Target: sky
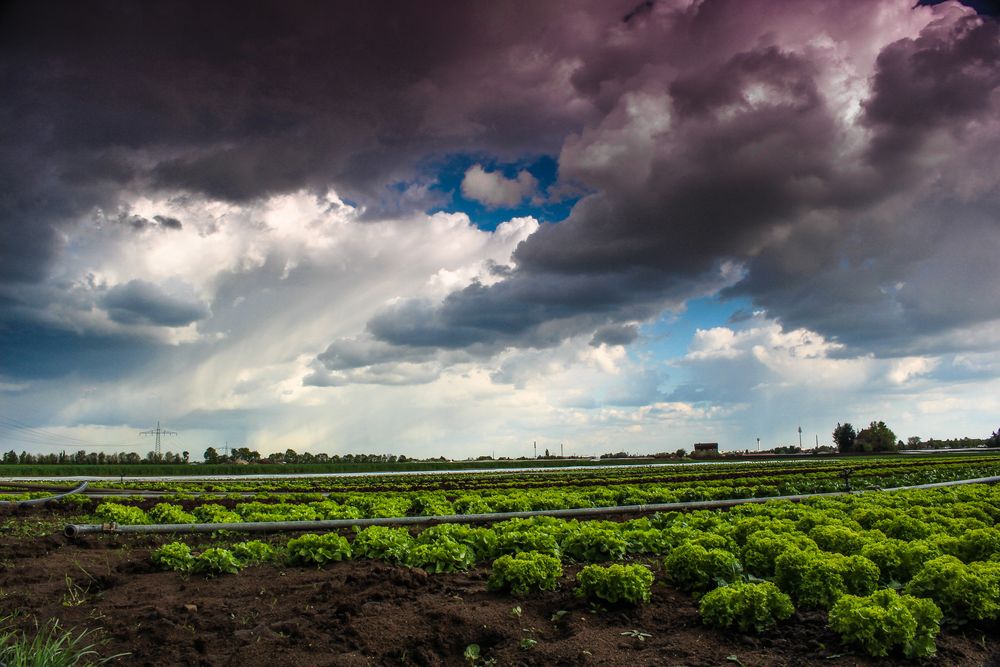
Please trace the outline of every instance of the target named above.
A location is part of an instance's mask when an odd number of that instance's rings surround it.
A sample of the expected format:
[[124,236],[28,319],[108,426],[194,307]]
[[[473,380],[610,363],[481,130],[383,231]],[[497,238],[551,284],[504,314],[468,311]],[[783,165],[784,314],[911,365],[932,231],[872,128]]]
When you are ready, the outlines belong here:
[[986,437],[1000,425],[1000,28],[994,2],[883,0],[653,0],[440,2],[71,3],[5,2],[0,16],[0,451],[148,451],[152,442],[138,433],[160,423],[172,431],[163,448],[200,455],[208,445],[335,454],[371,452],[423,457],[528,456],[546,449],[580,455],[671,451],[707,440],[731,451],[794,444],[828,444],[836,423],[883,420],[902,438]]

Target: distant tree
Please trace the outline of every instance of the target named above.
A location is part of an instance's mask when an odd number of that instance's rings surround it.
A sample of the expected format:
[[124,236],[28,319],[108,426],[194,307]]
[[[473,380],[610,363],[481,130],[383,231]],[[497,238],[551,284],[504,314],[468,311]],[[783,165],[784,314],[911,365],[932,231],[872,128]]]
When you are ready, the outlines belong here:
[[876,422],[872,421],[868,427],[862,430],[857,434],[855,442],[855,451],[866,452],[886,452],[897,451],[897,437],[887,426],[884,422],[880,421]]
[[853,426],[849,423],[841,424],[839,422],[833,432],[833,438],[834,442],[837,446],[839,452],[844,453],[848,453],[854,451],[857,434]]
[[259,462],[260,458],[259,452],[246,447],[240,447],[234,449],[232,453],[232,457],[234,461],[242,461],[248,463],[252,463]]
[[219,462],[219,456],[218,452],[215,448],[210,446],[205,451],[203,456],[205,463],[210,464],[215,464]]
[[931,449],[940,449],[973,448],[987,445],[988,438],[971,438],[967,437],[940,440],[940,439],[931,438],[923,443],[924,448]]
[[986,439],[985,444],[989,447],[1000,447],[1000,428],[990,436],[990,437]]
[[919,448],[922,443],[922,439],[918,436],[912,436],[907,439],[907,448],[911,449],[915,449]]
[[17,454],[14,450],[10,450],[4,454],[3,459],[3,464],[15,464],[18,462],[18,458]]

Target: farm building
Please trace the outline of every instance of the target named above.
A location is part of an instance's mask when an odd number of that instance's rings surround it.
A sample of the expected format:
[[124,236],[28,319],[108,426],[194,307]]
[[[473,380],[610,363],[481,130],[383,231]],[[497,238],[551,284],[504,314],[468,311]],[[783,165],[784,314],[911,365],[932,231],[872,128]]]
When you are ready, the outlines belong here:
[[691,456],[698,457],[704,457],[719,456],[719,447],[718,443],[694,443],[694,450]]

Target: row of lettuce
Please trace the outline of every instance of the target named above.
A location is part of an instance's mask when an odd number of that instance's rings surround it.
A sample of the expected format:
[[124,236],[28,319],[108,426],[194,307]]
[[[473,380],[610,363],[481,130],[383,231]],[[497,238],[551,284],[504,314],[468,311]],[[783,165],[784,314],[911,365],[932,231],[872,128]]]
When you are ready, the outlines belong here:
[[963,487],[812,499],[801,503],[781,501],[735,507],[728,511],[671,512],[622,522],[562,520],[550,517],[511,520],[479,527],[462,524],[437,524],[415,534],[405,529],[375,526],[353,531],[352,539],[336,533],[303,535],[277,545],[256,540],[237,543],[228,549],[213,547],[196,554],[182,541],[163,545],[152,557],[162,568],[216,574],[236,571],[249,563],[322,564],[354,558],[376,559],[438,573],[464,570],[482,562],[492,564],[488,587],[520,595],[554,589],[563,583],[564,563],[586,564],[575,577],[576,595],[617,603],[640,604],[649,600],[656,577],[697,597],[703,620],[713,626],[760,632],[791,616],[795,608],[827,611],[830,625],[847,642],[877,656],[898,652],[910,658],[932,655],[941,624],[996,623],[1000,616],[1000,489],[982,484]]
[[[605,504],[635,504],[744,497],[754,497],[921,484],[1000,475],[1000,456],[978,456],[922,459],[853,459],[764,463],[736,465],[678,466],[670,468],[634,467],[627,470],[572,470],[545,473],[408,476],[401,479],[390,477],[323,478],[296,478],[281,480],[240,480],[201,482],[127,482],[102,484],[106,490],[159,491],[174,500],[215,499],[272,501],[279,499],[303,502],[331,499],[366,511],[356,497],[374,491],[381,495],[414,499],[410,506],[416,511],[429,504],[431,513],[460,513],[599,506]],[[52,496],[49,490],[0,492],[0,502],[14,502]],[[62,503],[82,508],[93,505],[95,499],[84,494],[66,496]],[[143,495],[123,496],[121,502],[144,502]],[[520,493],[524,494],[513,504],[497,499]],[[533,496],[539,499],[533,502],[524,499]],[[455,502],[456,508],[447,507],[448,502]],[[391,506],[400,507],[398,499]]]
[[[906,459],[894,458],[848,458],[812,461],[797,460],[713,465],[633,466],[626,470],[608,469],[594,470],[569,468],[557,471],[542,471],[406,476],[388,476],[368,475],[355,477],[209,481],[173,482],[169,487],[180,492],[198,493],[203,492],[227,493],[236,492],[324,492],[332,489],[350,492],[356,487],[363,489],[376,488],[380,491],[424,490],[435,487],[483,490],[517,488],[546,488],[565,485],[606,485],[673,482],[685,483],[719,475],[735,478],[742,478],[764,474],[775,477],[812,473],[840,479],[844,471],[851,471],[852,477],[863,483],[876,483],[883,477],[929,469],[934,469],[926,478],[930,481],[956,479],[969,470],[1000,475],[1000,455],[972,455],[961,457],[943,457]],[[163,482],[130,481],[105,484],[105,488],[142,490],[163,489]]]
[[[780,478],[742,478],[670,484],[638,484],[607,486],[566,486],[557,488],[467,491],[408,491],[373,493],[309,493],[276,496],[261,494],[247,502],[231,502],[229,507],[206,497],[173,497],[177,502],[162,502],[146,511],[135,505],[148,500],[133,497],[100,503],[93,514],[97,520],[122,524],[259,522],[457,515],[536,511],[750,498],[764,498],[783,495],[844,491],[844,481],[828,474],[805,473]],[[878,486],[887,487],[930,483],[952,478],[982,477],[998,471],[986,466],[959,466],[942,470],[930,469],[895,474],[881,478]]]

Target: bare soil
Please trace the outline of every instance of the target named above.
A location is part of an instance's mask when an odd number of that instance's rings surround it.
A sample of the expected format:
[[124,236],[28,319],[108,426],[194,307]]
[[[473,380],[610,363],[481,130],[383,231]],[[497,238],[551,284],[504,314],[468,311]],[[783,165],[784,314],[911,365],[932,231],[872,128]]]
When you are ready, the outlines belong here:
[[[518,665],[601,665],[638,667],[648,665],[796,666],[817,664],[832,667],[908,664],[902,658],[874,659],[846,650],[826,627],[823,613],[800,613],[774,631],[761,637],[715,631],[700,624],[695,601],[663,584],[660,571],[651,603],[638,608],[609,605],[597,608],[572,596],[573,579],[578,568],[568,566],[559,591],[519,598],[486,590],[487,568],[442,576],[374,561],[352,561],[316,568],[260,566],[212,579],[157,571],[149,559],[150,550],[165,539],[158,537],[94,536],[72,541],[59,535],[59,511],[39,510],[0,514],[0,615],[18,614],[10,623],[26,629],[54,617],[65,627],[101,629],[103,655],[130,652],[118,665],[260,666],[469,665],[463,655],[469,644],[479,644],[482,658],[475,664]],[[926,664],[952,667],[1000,665],[1000,634],[995,624],[942,632],[938,656]]]

